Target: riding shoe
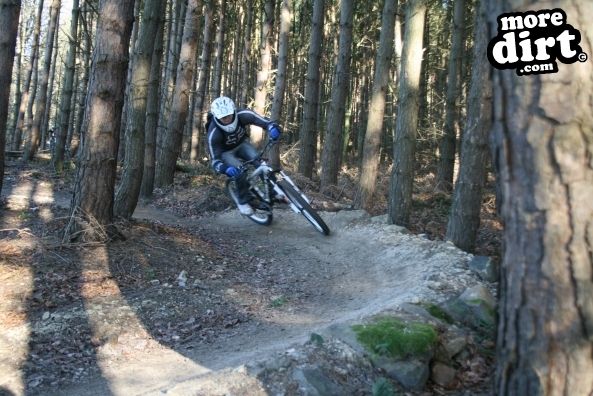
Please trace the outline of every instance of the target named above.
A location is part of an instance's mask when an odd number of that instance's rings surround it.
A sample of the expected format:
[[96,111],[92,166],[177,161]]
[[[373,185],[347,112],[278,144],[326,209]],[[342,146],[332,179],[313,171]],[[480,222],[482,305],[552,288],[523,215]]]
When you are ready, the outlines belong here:
[[237,206],[239,210],[242,215],[249,216],[253,214],[254,212],[253,208],[247,203],[243,203],[245,204],[238,204]]

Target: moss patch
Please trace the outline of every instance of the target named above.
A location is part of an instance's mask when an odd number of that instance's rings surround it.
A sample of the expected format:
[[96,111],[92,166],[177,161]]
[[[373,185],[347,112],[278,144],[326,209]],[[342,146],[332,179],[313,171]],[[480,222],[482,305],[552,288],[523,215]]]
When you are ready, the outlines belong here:
[[454,320],[447,312],[437,305],[429,303],[425,303],[427,304],[422,304],[422,305],[430,315],[445,322],[449,324],[453,324]]
[[429,351],[437,342],[437,334],[435,330],[432,326],[421,323],[407,323],[397,319],[385,317],[379,319],[374,323],[367,325],[356,325],[352,327],[357,336],[358,341],[369,350],[374,353],[395,358],[401,358],[421,355]]

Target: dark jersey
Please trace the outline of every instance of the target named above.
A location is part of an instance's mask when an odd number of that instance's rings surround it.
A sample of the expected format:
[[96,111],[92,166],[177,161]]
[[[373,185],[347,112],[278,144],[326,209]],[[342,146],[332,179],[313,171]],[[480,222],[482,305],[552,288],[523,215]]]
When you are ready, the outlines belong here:
[[270,119],[263,117],[251,110],[246,110],[237,111],[238,122],[236,129],[231,133],[221,130],[214,121],[210,122],[207,135],[208,143],[208,148],[211,160],[211,166],[218,172],[223,174],[227,167],[221,159],[222,153],[234,149],[242,143],[248,138],[248,134],[246,126],[251,125],[255,125],[265,129],[268,125],[272,123]]

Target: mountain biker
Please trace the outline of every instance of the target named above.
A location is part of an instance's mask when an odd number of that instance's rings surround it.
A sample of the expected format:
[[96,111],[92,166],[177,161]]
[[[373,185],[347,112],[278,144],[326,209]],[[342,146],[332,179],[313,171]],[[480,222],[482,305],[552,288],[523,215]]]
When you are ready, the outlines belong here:
[[254,213],[253,209],[249,203],[252,197],[248,190],[249,186],[246,179],[247,175],[239,170],[242,162],[255,159],[258,155],[256,148],[250,143],[249,136],[246,126],[253,124],[267,130],[270,140],[277,140],[281,133],[280,127],[274,122],[248,109],[237,110],[233,101],[229,97],[221,96],[212,102],[210,109],[209,119],[206,125],[209,151],[211,159],[211,164],[214,170],[236,180],[238,200],[236,204],[241,214],[248,216]]

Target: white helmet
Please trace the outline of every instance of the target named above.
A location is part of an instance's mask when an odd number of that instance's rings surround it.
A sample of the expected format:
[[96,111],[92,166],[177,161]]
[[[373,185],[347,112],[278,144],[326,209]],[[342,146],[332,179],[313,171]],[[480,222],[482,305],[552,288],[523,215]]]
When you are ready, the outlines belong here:
[[[228,133],[233,133],[237,126],[238,122],[238,118],[236,115],[236,110],[234,102],[230,98],[222,96],[213,101],[211,105],[211,111],[214,117],[214,120],[217,126],[225,132]],[[233,118],[232,122],[226,125],[220,122],[220,118],[233,114]]]

